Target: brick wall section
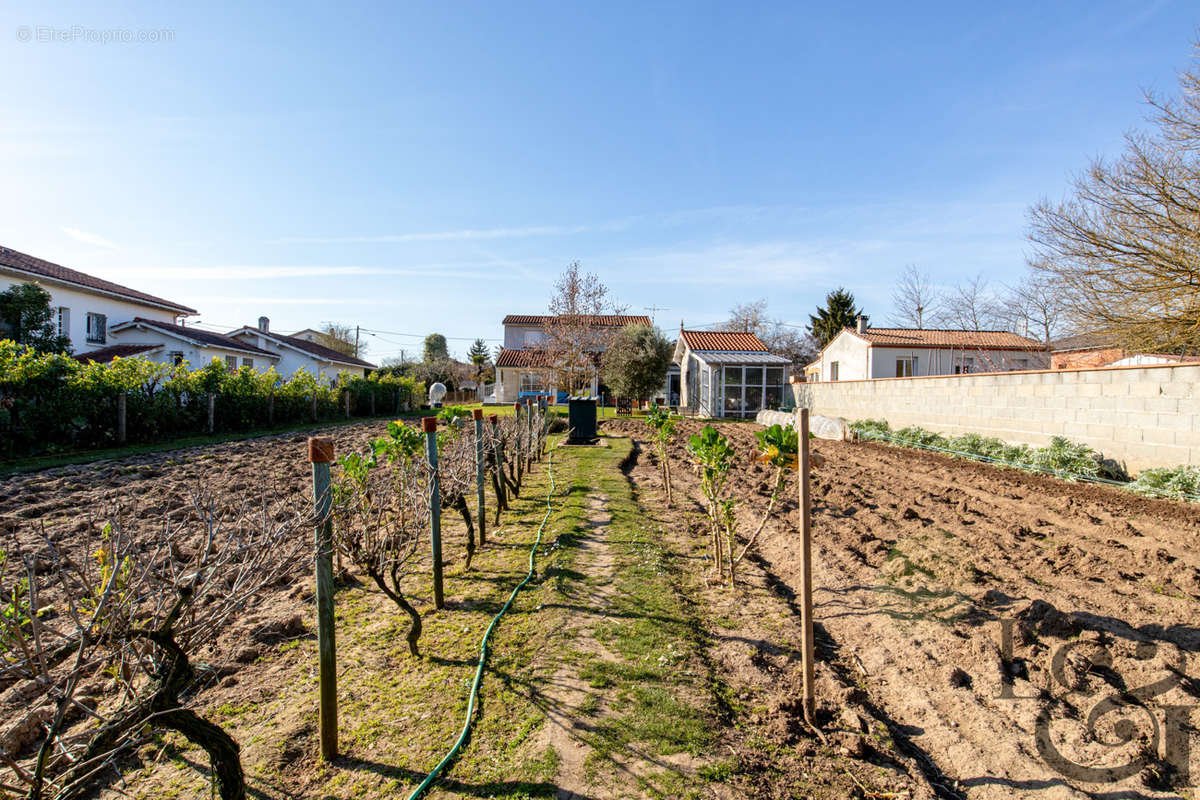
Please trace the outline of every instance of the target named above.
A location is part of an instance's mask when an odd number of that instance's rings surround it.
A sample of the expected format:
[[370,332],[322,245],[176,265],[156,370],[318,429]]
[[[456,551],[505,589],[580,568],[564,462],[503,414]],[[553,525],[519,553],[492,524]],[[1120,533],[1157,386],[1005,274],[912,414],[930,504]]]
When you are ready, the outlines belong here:
[[1200,364],[1076,370],[1056,370],[798,384],[798,402],[818,414],[843,417],[849,421],[871,418],[887,420],[894,428],[913,425],[948,434],[974,432],[1011,442],[1043,445],[1056,434],[1081,442],[1124,464],[1133,473],[1150,466],[1200,465]]
[[1051,369],[1092,368],[1105,366],[1126,357],[1125,351],[1120,348],[1099,349],[1070,351],[1051,354]]

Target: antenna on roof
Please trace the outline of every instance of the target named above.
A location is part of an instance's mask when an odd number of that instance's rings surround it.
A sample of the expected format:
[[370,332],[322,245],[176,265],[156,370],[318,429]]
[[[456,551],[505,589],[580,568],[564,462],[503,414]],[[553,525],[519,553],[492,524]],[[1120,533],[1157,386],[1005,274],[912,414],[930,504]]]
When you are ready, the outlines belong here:
[[644,309],[651,312],[652,325],[655,321],[655,312],[662,310],[670,310],[669,308],[663,307],[649,306],[651,307],[644,307]]

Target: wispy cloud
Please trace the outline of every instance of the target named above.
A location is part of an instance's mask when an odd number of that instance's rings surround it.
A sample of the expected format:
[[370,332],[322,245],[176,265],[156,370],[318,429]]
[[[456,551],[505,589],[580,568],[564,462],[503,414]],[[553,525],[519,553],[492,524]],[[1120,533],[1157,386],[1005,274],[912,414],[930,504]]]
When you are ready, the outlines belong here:
[[116,244],[98,235],[81,230],[76,228],[64,226],[60,226],[61,231],[71,238],[85,244],[111,249],[117,249]]
[[318,237],[288,237],[272,240],[272,244],[371,244],[482,240],[555,236],[561,236],[615,229],[616,222],[598,225],[573,225],[569,226],[553,225],[460,230],[431,232],[416,232],[396,234]]
[[458,265],[446,265],[432,264],[400,268],[353,265],[221,265],[194,267],[127,267],[120,270],[122,279],[149,278],[205,280],[256,280],[290,278],[307,278],[365,276],[426,277],[484,279],[499,276],[496,270],[465,269]]

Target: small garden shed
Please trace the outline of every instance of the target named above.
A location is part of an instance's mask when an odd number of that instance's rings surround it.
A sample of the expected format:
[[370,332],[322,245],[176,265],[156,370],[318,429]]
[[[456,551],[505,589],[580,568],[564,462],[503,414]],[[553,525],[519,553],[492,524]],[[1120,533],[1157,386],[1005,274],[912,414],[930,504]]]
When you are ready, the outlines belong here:
[[770,353],[764,343],[752,332],[690,331],[680,329],[673,360],[680,366],[681,411],[700,416],[720,418],[753,418],[761,409],[778,409],[784,402],[790,362],[787,358]]

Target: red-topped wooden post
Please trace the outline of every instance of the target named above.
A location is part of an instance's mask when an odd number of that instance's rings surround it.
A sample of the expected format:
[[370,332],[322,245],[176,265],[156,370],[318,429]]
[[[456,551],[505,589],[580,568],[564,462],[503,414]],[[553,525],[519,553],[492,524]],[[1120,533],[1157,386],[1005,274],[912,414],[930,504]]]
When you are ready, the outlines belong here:
[[308,438],[308,459],[312,465],[314,498],[316,510],[315,539],[315,564],[319,662],[319,734],[321,759],[328,761],[337,757],[337,685],[332,552],[333,542],[330,464],[334,459],[335,448],[332,439],[323,437]]

